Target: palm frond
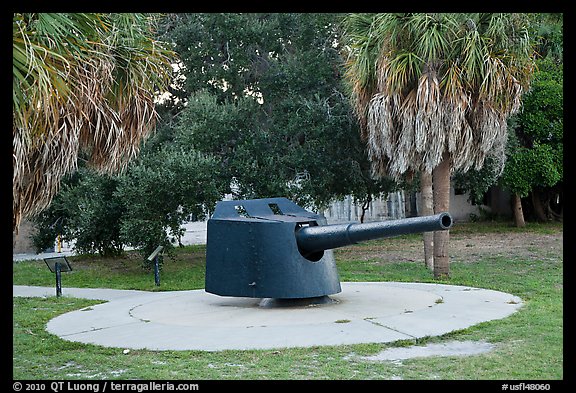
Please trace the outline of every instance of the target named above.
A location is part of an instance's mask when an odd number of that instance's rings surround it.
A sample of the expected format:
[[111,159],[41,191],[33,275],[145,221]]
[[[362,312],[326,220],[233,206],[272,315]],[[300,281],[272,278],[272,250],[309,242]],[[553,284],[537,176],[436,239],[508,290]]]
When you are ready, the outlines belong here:
[[14,14],[13,23],[14,38],[13,43],[13,98],[13,229],[17,229],[21,217],[39,212],[47,206],[58,189],[61,177],[75,170],[79,152],[85,152],[89,158],[89,164],[103,172],[121,171],[138,152],[140,144],[154,129],[157,116],[154,105],[154,94],[157,89],[165,89],[171,79],[173,53],[151,38],[154,19],[145,14]]
[[416,83],[420,75],[423,63],[422,59],[418,57],[415,53],[403,51],[395,55],[395,56],[390,62],[385,74],[385,78],[388,86],[391,93],[399,93],[406,89],[411,87]]
[[[472,167],[481,168],[487,157],[493,156],[497,165],[503,165],[503,154],[506,138],[506,118],[520,108],[522,92],[528,88],[534,67],[534,59],[524,22],[525,18],[520,14],[376,14],[357,23],[354,39],[360,47],[370,41],[370,51],[356,52],[358,56],[350,59],[346,78],[354,81],[355,90],[353,96],[355,111],[359,116],[363,134],[367,140],[374,173],[398,178],[402,171],[421,170],[431,172],[442,160],[446,152],[450,154],[452,169],[466,171]],[[360,82],[370,80],[370,85]]]

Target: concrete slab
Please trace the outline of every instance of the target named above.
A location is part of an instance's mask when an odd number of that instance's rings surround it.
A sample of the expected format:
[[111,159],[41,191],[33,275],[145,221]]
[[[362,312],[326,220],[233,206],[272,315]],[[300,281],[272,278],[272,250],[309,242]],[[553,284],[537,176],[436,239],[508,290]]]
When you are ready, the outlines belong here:
[[[207,293],[203,290],[155,292],[67,288],[62,296],[68,296],[107,300],[108,302],[61,315],[48,322],[46,330],[66,340],[120,348],[162,350],[202,350],[206,351],[285,348],[366,343],[382,343],[443,334],[482,322],[506,317],[522,307],[522,299],[503,292],[453,285],[391,282],[342,282],[342,293],[331,296],[333,303],[305,306],[281,307],[261,307],[260,299],[223,297]],[[54,288],[46,288],[13,286],[14,296],[55,296]]]

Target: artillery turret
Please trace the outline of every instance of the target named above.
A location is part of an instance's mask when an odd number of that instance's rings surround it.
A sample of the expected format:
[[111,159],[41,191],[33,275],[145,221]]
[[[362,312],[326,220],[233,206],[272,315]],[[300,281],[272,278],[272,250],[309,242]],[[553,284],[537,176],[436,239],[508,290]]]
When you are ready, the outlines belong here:
[[223,296],[284,299],[317,298],[341,292],[340,282],[332,249],[368,240],[407,234],[450,229],[453,220],[448,212],[435,215],[377,222],[327,225],[324,217],[308,211],[285,198],[268,198],[264,199],[219,201],[213,215],[208,221],[207,231],[206,276],[205,288],[207,292]]

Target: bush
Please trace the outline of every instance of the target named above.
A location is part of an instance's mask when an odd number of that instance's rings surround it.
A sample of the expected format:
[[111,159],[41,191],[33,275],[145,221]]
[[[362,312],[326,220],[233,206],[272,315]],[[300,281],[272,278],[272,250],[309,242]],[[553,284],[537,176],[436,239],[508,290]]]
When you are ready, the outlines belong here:
[[191,216],[198,220],[204,219],[220,197],[217,172],[217,164],[215,160],[197,152],[174,148],[164,148],[158,151],[143,155],[120,180],[115,197],[122,200],[126,208],[120,224],[121,237],[126,245],[136,248],[146,257],[160,244],[169,252],[173,242],[179,243],[184,231],[180,226]]

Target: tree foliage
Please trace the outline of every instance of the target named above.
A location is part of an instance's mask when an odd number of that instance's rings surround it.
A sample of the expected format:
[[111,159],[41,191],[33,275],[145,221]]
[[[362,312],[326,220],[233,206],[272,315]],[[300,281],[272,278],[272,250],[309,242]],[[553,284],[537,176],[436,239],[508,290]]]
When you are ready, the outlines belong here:
[[286,196],[305,206],[323,207],[336,198],[351,194],[361,199],[391,189],[392,183],[386,180],[375,182],[368,175],[369,166],[341,80],[339,16],[332,14],[193,14],[173,16],[167,20],[165,39],[174,41],[176,51],[181,55],[185,80],[180,91],[174,91],[175,96],[187,102],[176,120],[175,143],[215,156],[220,162],[220,173],[231,180],[229,192],[236,198]]
[[62,188],[54,198],[49,208],[44,210],[33,218],[39,229],[38,233],[33,236],[33,242],[38,252],[52,246],[56,237],[60,236],[61,241],[75,241],[75,250],[80,253],[97,253],[107,256],[122,254],[124,245],[120,235],[119,221],[126,211],[126,206],[123,201],[114,196],[118,185],[118,177],[97,173],[82,166],[78,171],[64,179]]
[[33,239],[38,252],[54,244],[54,239],[60,234],[62,241],[75,241],[74,249],[80,253],[98,253],[104,256],[120,255],[127,245],[138,250],[145,256],[149,255],[158,245],[163,245],[169,253],[174,242],[178,244],[183,232],[181,223],[191,219],[203,219],[221,195],[217,179],[212,177],[217,169],[214,160],[199,153],[170,147],[164,147],[159,150],[144,151],[138,159],[134,160],[124,174],[115,176],[100,174],[88,168],[82,168],[72,176],[65,179],[63,188],[55,197],[51,206],[33,218],[40,229]]
[[[391,189],[396,184],[386,179],[375,181],[369,177],[369,165],[347,97],[342,91],[338,15],[305,14],[170,14],[163,20],[160,40],[173,43],[172,49],[180,56],[179,74],[171,88],[171,94],[155,108],[161,116],[155,134],[142,145],[140,154],[114,182],[115,190],[107,195],[111,206],[118,204],[118,217],[109,216],[106,226],[114,229],[114,243],[135,247],[145,255],[159,245],[169,246],[178,242],[182,233],[180,225],[189,219],[202,219],[213,207],[216,201],[231,193],[236,198],[248,198],[286,196],[307,207],[322,207],[335,198],[351,194],[363,201]],[[60,217],[68,217],[74,213],[73,187],[81,187],[89,198],[87,185],[102,178],[93,173],[86,173],[86,178],[77,181],[59,195],[43,224],[48,227]],[[98,228],[67,219],[58,230],[70,237],[80,231],[97,236]],[[99,210],[98,203],[102,198],[93,193],[95,199],[89,208],[95,213]],[[74,231],[65,225],[76,225]],[[101,251],[93,246],[91,252]]]
[[141,158],[133,164],[128,172],[119,178],[119,184],[113,198],[124,203],[125,211],[120,220],[120,233],[123,243],[139,250],[145,255],[150,254],[159,244],[169,249],[173,243],[179,244],[184,231],[181,226],[184,221],[203,219],[220,197],[220,190],[216,178],[212,177],[217,170],[216,161],[197,152],[168,146],[158,151],[143,154]]
[[531,91],[527,93],[524,99],[524,107],[522,111],[517,117],[517,125],[515,129],[515,141],[511,145],[507,165],[502,180],[504,185],[513,192],[525,198],[536,187],[551,187],[563,180],[563,69],[549,60],[542,60],[540,64],[540,69],[536,74]]
[[[514,194],[515,206],[514,212],[522,212],[520,197],[531,196],[530,200],[524,201],[534,214],[536,219],[542,221],[553,219],[562,220],[563,210],[563,32],[563,15],[543,13],[530,15],[533,22],[533,31],[539,56],[538,69],[532,89],[526,95],[523,110],[514,120],[513,135],[508,151],[508,163],[501,183]],[[519,214],[515,214],[516,225],[522,225],[524,218]]]
[[[529,14],[530,24],[530,33],[538,59],[536,63],[537,67],[530,90],[525,93],[521,112],[508,119],[508,138],[506,166],[502,176],[498,176],[490,159],[482,169],[478,170],[473,169],[465,173],[456,172],[454,178],[456,185],[469,191],[471,203],[481,204],[484,195],[489,188],[499,183],[511,191],[525,198],[533,191],[556,188],[561,184],[563,177],[563,146],[562,142],[563,136],[563,74],[562,70],[563,58],[562,14],[543,14]],[[557,193],[562,190],[557,189],[552,193]]]

